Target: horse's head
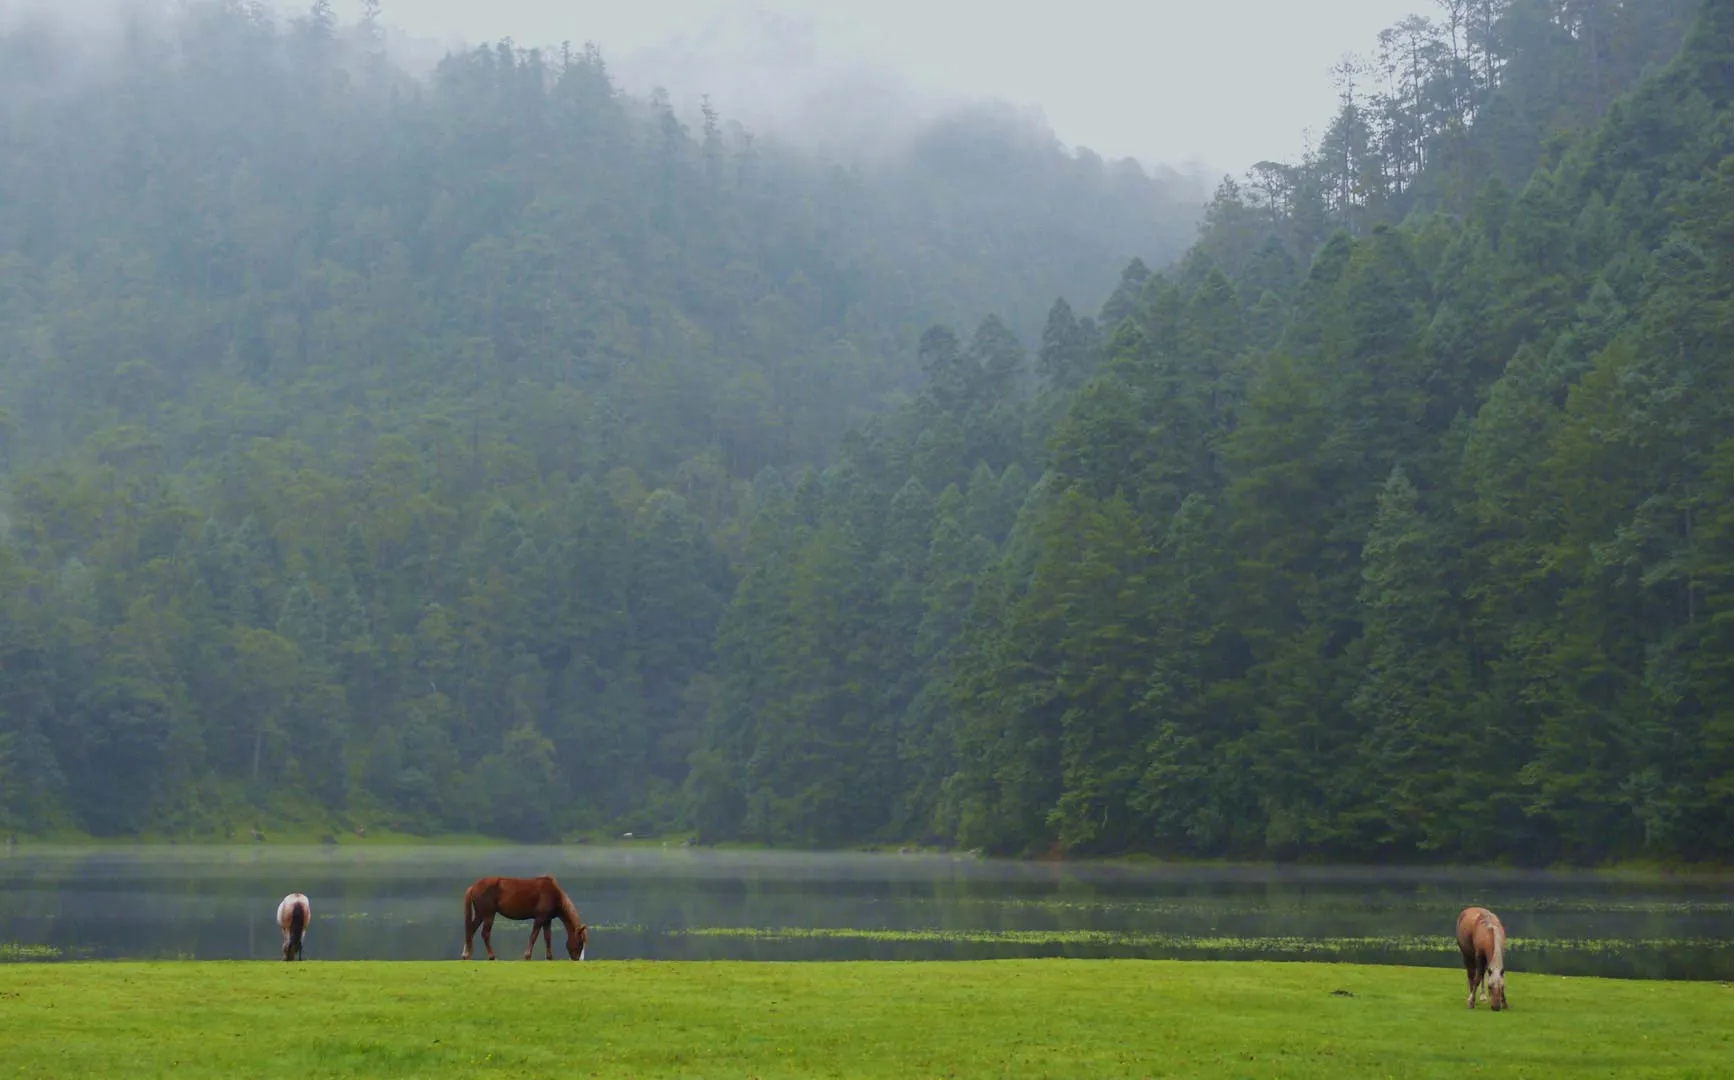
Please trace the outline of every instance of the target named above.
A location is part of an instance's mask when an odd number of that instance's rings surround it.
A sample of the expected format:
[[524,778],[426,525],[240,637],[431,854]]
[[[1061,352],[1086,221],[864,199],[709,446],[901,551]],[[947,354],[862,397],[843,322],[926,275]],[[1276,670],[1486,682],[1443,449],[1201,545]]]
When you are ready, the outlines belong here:
[[1489,973],[1487,980],[1487,987],[1490,1006],[1495,1012],[1507,1008],[1503,971]]
[[577,909],[568,895],[561,893],[560,898],[561,917],[568,930],[566,947],[570,958],[575,961],[584,960],[587,943],[588,927],[582,920]]

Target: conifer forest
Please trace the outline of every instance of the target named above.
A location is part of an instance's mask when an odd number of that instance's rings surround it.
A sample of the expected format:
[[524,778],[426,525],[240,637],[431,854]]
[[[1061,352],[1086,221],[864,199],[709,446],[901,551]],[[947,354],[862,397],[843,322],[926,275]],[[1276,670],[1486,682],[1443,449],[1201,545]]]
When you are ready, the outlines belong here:
[[199,0],[92,41],[43,21],[0,28],[0,829],[12,834],[245,839],[262,821],[548,841],[622,832],[801,848],[910,843],[1011,855],[1554,863],[1734,860],[1734,0],[1446,0],[1391,27],[1339,69],[1340,104],[1305,154],[1211,184],[1075,148],[1014,110],[964,108],[918,130],[897,151],[846,161],[755,134],[707,99],[700,110],[619,88],[597,46],[470,48],[412,75],[387,49],[377,2],[346,23],[323,1],[283,18],[248,0]]

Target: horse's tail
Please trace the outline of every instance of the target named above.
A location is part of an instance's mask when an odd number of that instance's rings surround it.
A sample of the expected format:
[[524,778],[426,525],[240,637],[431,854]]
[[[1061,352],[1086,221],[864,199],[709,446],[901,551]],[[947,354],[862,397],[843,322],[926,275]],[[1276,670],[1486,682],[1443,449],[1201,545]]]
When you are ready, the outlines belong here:
[[475,922],[475,913],[474,888],[473,886],[464,893],[464,927],[466,935],[471,932],[471,928]]
[[292,905],[289,920],[290,946],[292,950],[297,949],[301,946],[306,926],[307,916],[307,909],[305,904],[298,902]]

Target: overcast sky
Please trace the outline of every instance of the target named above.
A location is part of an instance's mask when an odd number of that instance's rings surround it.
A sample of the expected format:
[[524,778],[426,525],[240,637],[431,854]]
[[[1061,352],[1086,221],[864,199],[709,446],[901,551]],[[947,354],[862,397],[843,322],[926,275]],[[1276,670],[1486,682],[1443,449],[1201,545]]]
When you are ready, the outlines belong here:
[[[802,13],[833,24],[825,40],[832,55],[854,46],[920,86],[942,93],[997,96],[1042,109],[1063,142],[1087,145],[1101,153],[1237,172],[1258,159],[1297,155],[1305,128],[1321,129],[1334,106],[1329,68],[1345,50],[1371,52],[1378,31],[1414,11],[1431,11],[1431,0],[1243,0],[1233,3],[1175,0],[659,0],[381,0],[386,20],[421,36],[487,41],[508,35],[524,46],[595,40],[618,67],[628,89],[644,78],[633,56],[675,35],[702,36],[710,23],[753,9]],[[728,86],[710,87],[726,114]],[[358,10],[360,0],[338,0],[339,10]]]
[[[816,72],[837,68],[858,82],[863,64],[901,78],[932,96],[996,97],[1040,109],[1063,141],[1104,154],[1237,173],[1260,158],[1295,158],[1306,130],[1320,131],[1334,109],[1330,66],[1346,51],[1372,52],[1378,31],[1415,11],[1433,12],[1436,0],[1239,0],[1234,4],[1193,0],[553,0],[382,0],[384,20],[420,38],[487,43],[508,36],[523,46],[597,42],[627,89],[642,93],[657,81],[667,85],[679,106],[695,107],[699,91],[709,90],[723,114],[763,127],[765,114],[814,98]],[[764,31],[742,29],[751,13],[776,12],[823,24],[805,65],[750,63],[763,50],[748,40]],[[0,0],[0,16],[21,7],[67,14],[134,3],[165,4],[173,0]],[[359,12],[362,0],[333,0],[346,21]],[[267,0],[281,10],[305,10],[311,0]]]

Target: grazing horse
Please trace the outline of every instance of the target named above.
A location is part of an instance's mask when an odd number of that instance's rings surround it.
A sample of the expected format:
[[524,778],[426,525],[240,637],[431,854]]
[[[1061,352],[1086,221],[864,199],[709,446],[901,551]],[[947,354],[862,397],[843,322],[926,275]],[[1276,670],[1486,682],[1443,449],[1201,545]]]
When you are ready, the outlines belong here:
[[310,921],[310,902],[304,894],[292,893],[283,898],[277,910],[277,921],[283,933],[283,957],[285,961],[301,959],[305,932]]
[[533,920],[532,931],[524,959],[531,960],[538,933],[543,935],[548,960],[552,960],[552,921],[558,917],[567,931],[567,951],[573,960],[584,960],[588,927],[582,922],[572,901],[550,875],[534,878],[522,878],[491,876],[479,879],[466,891],[464,899],[465,933],[461,959],[471,959],[473,935],[479,926],[490,961],[496,958],[491,942],[491,931],[496,914],[514,920]]
[[1506,932],[1499,918],[1489,910],[1481,907],[1470,907],[1461,912],[1457,924],[1457,940],[1467,971],[1469,985],[1468,1008],[1475,1009],[1478,990],[1483,990],[1494,1012],[1507,1008],[1504,980],[1504,950],[1506,942]]

